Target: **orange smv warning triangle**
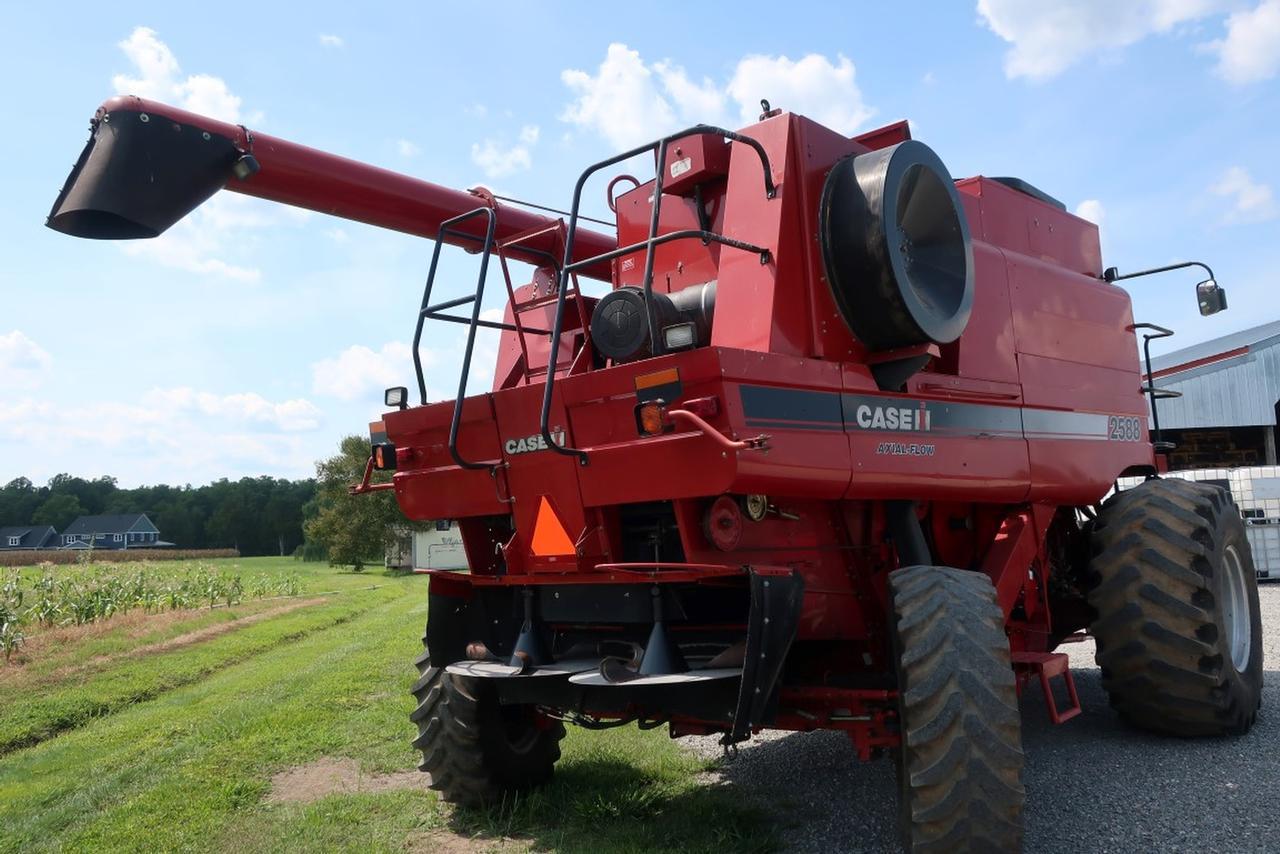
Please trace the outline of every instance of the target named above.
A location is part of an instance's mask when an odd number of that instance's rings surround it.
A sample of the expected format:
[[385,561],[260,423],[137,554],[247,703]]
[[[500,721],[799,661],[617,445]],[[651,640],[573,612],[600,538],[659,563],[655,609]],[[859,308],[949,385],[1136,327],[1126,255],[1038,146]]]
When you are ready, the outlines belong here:
[[532,539],[532,553],[537,556],[552,556],[573,555],[576,551],[574,543],[546,496],[541,497]]

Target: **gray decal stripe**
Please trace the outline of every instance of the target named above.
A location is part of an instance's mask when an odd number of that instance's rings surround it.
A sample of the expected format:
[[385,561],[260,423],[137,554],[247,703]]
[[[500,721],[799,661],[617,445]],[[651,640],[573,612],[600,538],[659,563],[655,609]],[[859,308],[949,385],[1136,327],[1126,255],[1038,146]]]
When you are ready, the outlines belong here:
[[1107,440],[1109,415],[1103,414],[1028,408],[1023,410],[1023,427],[1027,436],[1037,438],[1047,438],[1054,437],[1093,440]]
[[758,386],[744,384],[739,386],[746,421],[749,426],[807,430],[840,430],[954,438],[1052,438],[1082,440],[1108,440],[1111,415],[1106,414],[1019,407],[1015,405],[984,404],[907,398],[885,395],[831,392]]
[[740,385],[740,393],[744,414],[747,419],[757,419],[777,421],[804,421],[838,425],[842,423],[839,394],[834,392],[824,392],[799,389],[744,385]]
[[843,394],[842,399],[846,428],[850,430],[862,430],[990,437],[1006,436],[1021,437],[1023,428],[1018,407],[966,403],[929,401],[860,394]]

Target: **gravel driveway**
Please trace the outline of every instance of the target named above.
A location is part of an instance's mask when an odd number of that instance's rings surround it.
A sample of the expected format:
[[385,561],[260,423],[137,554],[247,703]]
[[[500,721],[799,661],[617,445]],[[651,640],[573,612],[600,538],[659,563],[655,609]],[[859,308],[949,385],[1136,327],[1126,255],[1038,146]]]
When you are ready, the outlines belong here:
[[[1239,738],[1184,740],[1152,736],[1126,726],[1109,708],[1093,658],[1093,642],[1067,645],[1084,712],[1057,728],[1050,723],[1037,685],[1022,696],[1025,759],[1027,852],[1229,852],[1280,851],[1280,583],[1260,585],[1265,655],[1263,708],[1251,733]],[[769,733],[743,745],[737,758],[724,763],[714,777],[776,813],[790,852],[897,852],[895,779],[891,760],[858,764],[847,737],[833,732],[813,733]],[[720,755],[714,738],[681,740],[702,754]]]

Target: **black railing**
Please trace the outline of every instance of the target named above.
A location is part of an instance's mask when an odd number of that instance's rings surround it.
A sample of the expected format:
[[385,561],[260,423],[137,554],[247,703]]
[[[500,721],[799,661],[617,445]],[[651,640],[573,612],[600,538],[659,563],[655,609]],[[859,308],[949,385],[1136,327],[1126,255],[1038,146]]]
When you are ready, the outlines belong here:
[[[660,355],[665,349],[656,328],[652,304],[652,282],[655,246],[672,241],[697,238],[705,244],[713,242],[760,255],[761,263],[768,263],[771,254],[768,249],[711,232],[700,215],[701,229],[690,229],[658,235],[668,145],[674,141],[697,134],[713,134],[751,147],[761,159],[766,198],[775,198],[776,190],[767,153],[757,140],[725,129],[706,125],[698,125],[595,163],[583,171],[575,186],[566,237],[550,346],[552,355],[559,352],[568,279],[580,269],[644,249],[646,254],[642,282],[652,355]],[[649,232],[647,240],[577,261],[573,261],[573,250],[583,190],[588,178],[602,169],[651,151],[656,151],[656,169]],[[555,371],[548,369],[540,420],[540,432],[549,449],[560,454],[576,456],[583,465],[587,462],[587,452],[559,444],[551,434],[549,422],[552,405]]]
[[[451,457],[459,467],[470,469],[492,469],[495,463],[470,461],[463,458],[457,448],[457,439],[473,353],[477,326],[490,324],[479,319],[496,224],[496,213],[491,207],[480,207],[442,222],[438,231],[413,339],[413,358],[421,402],[424,406],[427,402],[425,380],[421,364],[420,345],[424,325],[427,318],[468,324],[468,331],[458,389],[451,423],[448,446]],[[430,301],[445,236],[471,238],[475,236],[452,228],[460,223],[482,216],[486,219],[485,235],[482,241],[481,258],[475,293],[470,296],[457,298],[432,305]],[[472,304],[471,318],[442,314],[445,310],[467,304]]]
[[1181,392],[1155,387],[1150,352],[1150,341],[1173,336],[1173,331],[1159,325],[1148,323],[1134,323],[1131,328],[1136,331],[1140,329],[1152,331],[1143,333],[1143,348],[1146,380],[1141,389],[1148,397],[1152,415],[1152,426],[1151,433],[1153,449],[1157,452],[1166,452],[1176,449],[1174,443],[1162,441],[1159,420],[1157,401],[1161,399],[1171,399],[1181,397]]

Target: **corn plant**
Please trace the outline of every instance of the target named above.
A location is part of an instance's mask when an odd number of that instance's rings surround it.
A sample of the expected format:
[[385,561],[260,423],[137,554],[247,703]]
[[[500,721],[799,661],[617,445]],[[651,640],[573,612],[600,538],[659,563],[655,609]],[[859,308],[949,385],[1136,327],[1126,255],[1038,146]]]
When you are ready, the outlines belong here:
[[0,586],[0,651],[7,663],[23,643],[25,638],[21,631],[23,592],[21,585],[21,575],[11,572]]
[[246,579],[234,564],[230,573],[202,563],[170,574],[149,562],[116,568],[108,565],[91,565],[86,558],[83,569],[61,576],[51,565],[42,567],[38,577],[24,581],[24,576],[16,570],[0,578],[0,649],[8,660],[25,639],[20,627],[28,623],[47,627],[91,624],[137,608],[149,614],[202,607],[234,606],[247,598],[298,596],[304,587],[300,576],[258,574]]
[[3,654],[5,662],[9,662],[14,652],[18,650],[25,641],[25,637],[21,631],[17,616],[9,613],[4,607],[0,605],[0,650]]
[[52,574],[45,570],[33,585],[34,600],[28,608],[27,614],[41,625],[46,627],[55,625],[63,612],[60,601],[57,596],[57,589],[55,580]]

